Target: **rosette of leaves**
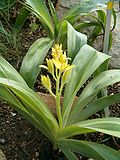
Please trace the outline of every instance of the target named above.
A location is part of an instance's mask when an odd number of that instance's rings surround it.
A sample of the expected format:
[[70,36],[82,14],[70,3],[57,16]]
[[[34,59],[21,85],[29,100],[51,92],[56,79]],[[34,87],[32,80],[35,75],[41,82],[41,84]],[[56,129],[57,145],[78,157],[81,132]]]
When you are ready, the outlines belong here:
[[[109,60],[110,56],[97,51],[93,48],[86,44],[86,36],[81,34],[73,29],[73,27],[69,23],[67,24],[68,28],[67,51],[67,56],[71,57],[72,61],[73,68],[70,76],[65,87],[64,98],[63,104],[60,109],[61,115],[61,123],[59,123],[59,117],[56,118],[45,103],[41,99],[36,92],[33,91],[27,84],[23,78],[4,58],[0,57],[0,97],[9,103],[20,114],[24,117],[48,138],[52,141],[52,143],[64,153],[68,160],[77,160],[76,153],[88,157],[92,158],[95,160],[120,160],[120,152],[113,149],[104,145],[93,142],[82,140],[75,140],[72,136],[95,132],[99,132],[120,138],[120,118],[111,117],[107,118],[103,118],[89,119],[90,116],[110,105],[115,103],[120,102],[120,93],[113,95],[106,96],[101,98],[97,98],[97,94],[104,88],[116,82],[120,81],[120,69],[117,69],[104,71]],[[30,70],[26,72],[26,77],[29,75],[29,79],[30,83],[33,83],[33,77],[37,74],[31,71],[32,69],[37,72],[38,72],[38,64],[36,67],[36,61],[42,57],[48,51],[52,44],[51,40],[46,38],[39,40],[32,45],[26,58],[27,59],[26,64]],[[89,77],[95,73],[96,75],[88,84],[83,90],[78,98],[77,102],[73,104],[76,95],[79,90],[83,85],[89,78]],[[39,65],[42,65],[42,61],[43,60],[39,61]],[[35,53],[36,56],[31,55]],[[30,76],[29,72],[31,72]]]

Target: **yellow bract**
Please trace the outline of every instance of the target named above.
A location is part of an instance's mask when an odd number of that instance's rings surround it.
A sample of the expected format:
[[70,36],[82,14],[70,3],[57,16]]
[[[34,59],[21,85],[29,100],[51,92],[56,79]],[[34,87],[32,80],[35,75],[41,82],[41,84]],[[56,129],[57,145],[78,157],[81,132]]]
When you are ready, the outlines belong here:
[[43,86],[50,91],[51,89],[51,84],[49,76],[45,77],[47,76],[41,75],[41,81]]
[[54,75],[54,67],[53,60],[51,59],[47,60],[49,59],[46,59],[47,65],[47,66],[49,73],[52,73],[50,74]]
[[[56,68],[58,69],[62,72],[63,72],[67,69],[68,70],[73,68],[74,66],[73,65],[69,65],[68,63],[68,59],[66,55],[66,52],[62,53],[61,52],[57,58],[55,58],[53,56],[53,62]],[[56,53],[57,55],[57,52]]]
[[52,48],[52,55],[54,59],[59,59],[59,58],[62,54],[63,52],[62,47],[62,43],[61,45],[57,44],[56,44],[54,48]]

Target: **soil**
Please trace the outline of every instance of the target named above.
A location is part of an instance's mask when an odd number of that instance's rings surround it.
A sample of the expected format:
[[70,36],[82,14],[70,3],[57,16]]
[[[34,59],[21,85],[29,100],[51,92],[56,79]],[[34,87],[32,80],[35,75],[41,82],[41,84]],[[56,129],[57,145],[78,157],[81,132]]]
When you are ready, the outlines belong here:
[[[65,156],[59,151],[54,149],[53,144],[41,133],[33,126],[28,122],[9,106],[6,102],[2,101],[0,101],[0,148],[4,153],[7,159],[8,160],[66,160]],[[33,32],[31,32],[31,28],[29,26],[31,22],[34,17],[31,17],[33,18],[27,20],[25,24],[25,26],[22,30],[22,34],[20,35],[21,39],[21,46],[19,49],[18,54],[15,54],[14,49],[8,50],[10,51],[9,56],[8,58],[8,55],[5,56],[8,61],[18,70],[19,70],[22,60],[25,54],[32,43],[37,39],[45,36],[45,34],[42,28],[40,28]],[[74,137],[81,140],[87,140],[105,144],[117,150],[120,150],[120,139],[100,133],[91,133],[93,134],[88,134]],[[120,117],[120,104],[116,104],[112,106],[110,106],[111,116]],[[117,83],[112,86],[108,87],[109,93],[109,94],[116,93],[120,92],[120,83]],[[46,91],[41,85],[39,80],[37,80],[36,87],[37,91],[41,91],[45,93],[46,93]],[[88,159],[79,155],[78,154],[78,159],[81,160],[86,160]],[[94,115],[96,116],[94,117],[100,117],[102,113],[98,113]]]

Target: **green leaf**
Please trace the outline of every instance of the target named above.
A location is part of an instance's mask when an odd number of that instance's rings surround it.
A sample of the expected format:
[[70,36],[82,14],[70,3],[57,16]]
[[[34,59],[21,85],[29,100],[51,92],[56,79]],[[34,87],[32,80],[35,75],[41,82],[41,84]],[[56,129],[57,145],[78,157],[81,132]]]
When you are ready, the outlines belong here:
[[42,24],[43,25],[45,30],[46,30],[46,32],[50,38],[53,38],[54,36],[54,32],[53,23],[50,15],[46,5],[45,2],[46,1],[40,0],[26,0],[26,3],[28,6],[33,12],[40,20]]
[[60,147],[61,151],[64,153],[68,160],[78,160],[76,156],[68,149],[64,147]]
[[0,58],[0,77],[5,78],[7,78],[15,81],[20,82],[27,85],[23,79],[19,74],[12,66],[13,65],[10,65],[1,55]]
[[20,68],[20,73],[28,85],[32,88],[40,71],[40,69],[39,65],[41,65],[42,64],[45,57],[51,47],[53,43],[53,41],[52,41],[48,38],[42,38],[34,42],[32,46],[31,46],[24,59],[22,63],[21,70]]
[[[60,27],[59,30],[58,34],[56,38],[55,42],[63,45],[63,49],[66,49],[67,43],[67,38],[66,40],[67,34],[67,21],[63,21],[60,26],[57,27]],[[59,24],[58,23],[58,25],[59,25]]]
[[[0,55],[0,77],[5,78],[16,81],[17,82],[19,82],[27,86],[27,85],[23,79],[15,69],[2,57]],[[5,99],[3,100],[7,101],[10,105],[11,103],[14,109],[14,106],[18,106],[16,108],[17,112],[19,109],[21,114],[22,111],[23,114],[27,114],[27,111],[24,109],[19,101],[9,89],[0,85],[0,98]]]
[[[120,70],[116,70],[118,69],[114,70],[111,70],[105,71],[96,76],[85,88],[82,93],[79,97],[79,98],[71,113],[69,118],[69,122],[68,123],[70,124],[76,122],[76,120],[79,116],[79,114],[84,108],[88,103],[90,103],[97,94],[98,93],[107,86],[120,81]],[[72,119],[74,116],[74,120]]]
[[93,17],[96,18],[101,25],[97,26],[95,26],[91,34],[90,33],[90,37],[89,40],[90,38],[90,43],[92,46],[95,40],[101,32],[103,28],[103,32],[105,29],[106,15],[104,11],[102,10],[96,10],[97,15],[98,13],[98,19],[97,17]]
[[60,138],[68,138],[73,136],[87,133],[96,132],[100,132],[120,138],[120,118],[115,118],[111,117],[113,118],[99,118],[91,120],[88,120],[73,124],[74,125],[69,125],[69,126],[64,128],[60,130],[59,135]]
[[81,22],[77,24],[76,24],[74,28],[78,31],[80,32],[87,28],[91,27],[92,26],[99,26],[101,24],[97,21],[83,21],[85,22]]
[[[104,145],[99,144],[92,142],[85,141],[81,141],[70,139],[66,139],[64,140],[60,140],[58,144],[60,148],[64,150],[64,149],[68,149],[72,151],[73,152],[78,153],[84,156],[89,158],[93,158],[95,160],[119,160],[120,158],[120,153],[117,151],[111,148]],[[68,160],[70,160],[69,158]]]
[[17,17],[14,25],[13,26],[13,30],[17,32],[20,31],[24,24],[27,18],[30,13],[31,12],[24,7],[22,7]]
[[64,21],[66,20],[68,22],[72,25],[74,26],[76,22],[80,19],[80,15],[78,14],[73,14],[69,15],[65,20],[64,16],[63,18],[60,22],[60,24]]
[[81,112],[80,113],[78,118],[77,121],[81,121],[86,119],[94,114],[99,111],[100,111],[105,108],[111,105],[116,103],[120,103],[120,93],[117,94],[108,96],[100,98],[101,99],[98,99],[92,103],[88,104],[86,108]]
[[78,32],[72,27],[70,23],[68,23],[68,34],[67,32],[68,36],[67,34],[68,38],[67,42],[68,50],[68,57],[69,57],[73,60],[80,49],[81,47],[87,43],[87,36],[79,32]]
[[113,38],[112,36],[112,32],[110,32],[109,35],[109,43],[108,50],[110,50],[112,46],[112,42]]
[[68,10],[67,14],[66,12],[62,19],[62,22],[64,20],[68,20],[69,18],[69,16],[74,15],[79,15],[77,14],[81,15],[85,15],[84,14],[92,12],[97,6],[96,4],[92,2],[89,2],[85,1],[87,2],[82,2],[78,5],[73,6],[70,10]]
[[17,105],[19,108],[21,105],[19,101],[15,96],[8,88],[1,86],[0,87],[0,92],[1,90],[0,94],[0,98],[4,99],[6,101],[10,104],[15,105],[13,106]]
[[55,27],[58,23],[59,22],[58,19],[57,13],[51,1],[52,0],[48,0],[51,13],[52,17],[53,17],[53,21],[55,25]]
[[76,56],[72,64],[76,66],[75,67],[72,72],[71,75],[71,76],[66,86],[64,96],[63,109],[62,107],[63,121],[64,125],[66,124],[67,120],[68,117],[73,103],[75,97],[78,91],[87,80],[95,71],[101,64],[110,58],[108,55],[101,53],[97,51],[91,47],[87,45],[84,45],[80,50]]
[[35,120],[39,122],[39,127],[38,129],[44,134],[52,141],[56,140],[55,139],[55,136],[58,129],[58,124],[55,118],[48,108],[47,107],[42,101],[38,95],[28,87],[25,85],[21,83],[11,80],[4,78],[0,78],[0,83],[3,87],[7,87],[8,89],[12,90],[12,91],[20,100],[20,101],[25,108],[29,113],[30,114],[35,118]]
[[112,31],[111,29],[112,32],[115,28],[117,20],[117,15],[115,10],[113,8],[112,13],[112,14],[114,22],[112,27]]

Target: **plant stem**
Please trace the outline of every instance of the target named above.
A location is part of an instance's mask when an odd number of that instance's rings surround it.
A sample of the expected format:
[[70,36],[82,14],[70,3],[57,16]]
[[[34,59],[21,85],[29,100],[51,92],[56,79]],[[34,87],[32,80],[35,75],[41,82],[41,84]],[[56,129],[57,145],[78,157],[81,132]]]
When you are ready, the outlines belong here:
[[[112,0],[108,2],[107,7],[107,11],[106,15],[107,13],[106,17],[107,15],[106,25],[105,32],[104,41],[104,45],[103,52],[107,54],[109,54],[109,41],[110,29],[111,21],[111,17],[113,6],[113,0]],[[105,115],[107,117],[109,117],[110,114],[109,107],[108,107],[104,109]],[[103,96],[106,96],[107,94],[107,88],[103,89],[102,92]]]
[[60,94],[59,94],[57,95],[56,96],[56,108],[58,117],[59,125],[60,129],[62,126],[62,117],[61,113],[60,100]]
[[55,98],[56,102],[56,109],[58,117],[59,125],[60,129],[62,126],[62,116],[61,112],[60,99],[59,87],[60,79],[60,73],[57,78],[56,85],[56,100]]
[[52,91],[50,89],[49,92],[54,98],[56,97]]

